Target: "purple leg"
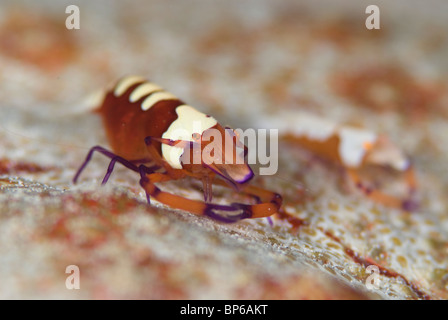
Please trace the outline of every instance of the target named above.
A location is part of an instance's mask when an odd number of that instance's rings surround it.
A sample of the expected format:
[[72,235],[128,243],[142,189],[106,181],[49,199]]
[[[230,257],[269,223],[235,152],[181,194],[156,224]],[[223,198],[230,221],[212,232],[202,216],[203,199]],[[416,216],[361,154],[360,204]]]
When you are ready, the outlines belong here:
[[[111,160],[108,167],[106,174],[103,179],[102,184],[104,186],[107,182],[114,169],[115,163],[117,162],[121,163],[128,168],[134,171],[140,171],[140,167],[142,167],[145,172],[149,174],[154,172],[154,171],[159,169],[160,167],[154,165],[150,167],[145,166],[142,164],[137,168],[136,165],[143,162],[143,163],[148,161],[144,159],[139,160],[129,161],[119,156],[114,156]],[[132,168],[128,166],[129,163],[135,167],[136,169]]]
[[139,168],[139,172],[141,177],[140,182],[140,184],[145,191],[146,197],[148,204],[151,204],[150,200],[150,196],[146,190],[144,184],[148,182],[149,180],[146,176],[146,174],[150,174],[149,170],[146,170],[150,168],[143,166],[145,165],[140,165]]
[[[140,170],[135,163],[140,163],[146,161],[144,159],[131,161],[127,160],[100,146],[93,146],[87,155],[85,160],[77,172],[73,180],[73,183],[77,183],[78,178],[87,165],[90,160],[91,160],[92,156],[95,151],[99,152],[108,157],[112,159],[110,163],[106,174],[103,180],[102,184],[105,184],[109,178],[114,168],[115,163],[118,162],[135,172],[140,172]],[[148,167],[141,165],[148,172],[152,172],[158,168],[156,166],[152,167]]]

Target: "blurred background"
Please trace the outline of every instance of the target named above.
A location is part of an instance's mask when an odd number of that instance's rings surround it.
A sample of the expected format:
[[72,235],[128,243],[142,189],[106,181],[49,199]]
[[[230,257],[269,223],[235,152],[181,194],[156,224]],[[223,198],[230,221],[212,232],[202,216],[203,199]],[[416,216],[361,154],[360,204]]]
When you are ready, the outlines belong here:
[[[448,158],[448,34],[448,3],[441,1],[295,1],[291,0],[169,1],[0,1],[0,268],[1,298],[79,298],[220,299],[425,298],[444,299],[448,297],[448,229],[447,206],[448,176],[445,165]],[[98,144],[108,147],[99,120],[91,112],[93,95],[122,77],[130,74],[141,74],[219,121],[235,128],[260,128],[267,117],[274,119],[280,110],[305,111],[339,123],[359,126],[389,135],[412,159],[417,169],[421,210],[411,214],[382,207],[344,189],[343,175],[323,165],[310,165],[300,152],[289,145],[280,146],[278,177],[261,177],[258,183],[284,195],[287,211],[308,224],[297,229],[285,221],[245,221],[231,226],[157,206],[147,207],[136,176],[125,170],[116,170],[108,187],[98,188],[108,161],[96,156],[77,187],[70,181],[91,146]],[[349,248],[368,262],[385,268],[378,288],[370,291],[364,286],[368,275],[364,265],[346,253]],[[81,271],[81,290],[66,290],[65,266],[78,265]],[[366,6],[373,4],[380,8],[380,30],[366,29]],[[181,182],[168,185],[173,191],[188,197],[201,197],[196,185]],[[69,30],[66,25],[68,5],[76,5],[80,11],[80,28]],[[231,195],[221,191],[216,198],[225,202]]]

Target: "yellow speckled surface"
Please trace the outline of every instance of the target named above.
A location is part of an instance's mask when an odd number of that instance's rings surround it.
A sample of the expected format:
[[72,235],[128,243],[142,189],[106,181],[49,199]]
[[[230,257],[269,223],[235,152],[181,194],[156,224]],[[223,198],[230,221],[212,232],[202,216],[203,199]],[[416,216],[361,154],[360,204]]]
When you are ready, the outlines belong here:
[[[132,1],[126,4],[118,1],[57,1],[1,1],[0,17],[0,298],[284,299],[448,299],[448,174],[446,168],[448,156],[448,68],[447,5],[442,0],[423,4],[417,1],[376,2],[381,11],[381,30],[368,31],[364,26],[366,2],[360,1],[236,1]],[[136,175],[118,167],[107,186],[99,188],[108,160],[97,154],[76,186],[70,181],[91,146],[98,144],[108,147],[98,117],[88,112],[88,97],[120,77],[132,73],[143,74],[197,108],[236,128],[259,128],[265,119],[279,117],[278,109],[306,111],[339,123],[361,126],[387,135],[411,157],[416,169],[421,207],[411,214],[377,205],[349,186],[342,169],[311,158],[296,146],[280,141],[278,174],[258,178],[257,182],[283,195],[287,213],[307,222],[296,230],[286,221],[275,217],[273,227],[265,220],[251,220],[229,225],[159,206],[147,206]],[[65,6],[76,3],[81,9],[81,30],[65,30]],[[201,198],[200,188],[190,180],[164,184],[174,193]],[[76,264],[81,269],[81,290],[65,289],[65,267]],[[367,264],[375,264],[383,269],[378,288],[370,291],[365,287]],[[216,187],[216,201],[231,202],[234,194]]]

